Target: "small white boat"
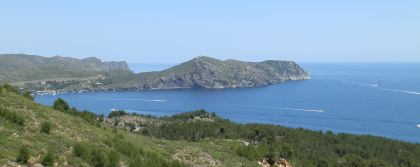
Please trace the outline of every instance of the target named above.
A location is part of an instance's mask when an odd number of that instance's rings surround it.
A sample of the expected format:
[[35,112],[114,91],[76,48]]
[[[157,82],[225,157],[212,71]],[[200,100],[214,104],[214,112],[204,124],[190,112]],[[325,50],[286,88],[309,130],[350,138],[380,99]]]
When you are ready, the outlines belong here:
[[417,124],[417,128],[420,128],[420,124]]

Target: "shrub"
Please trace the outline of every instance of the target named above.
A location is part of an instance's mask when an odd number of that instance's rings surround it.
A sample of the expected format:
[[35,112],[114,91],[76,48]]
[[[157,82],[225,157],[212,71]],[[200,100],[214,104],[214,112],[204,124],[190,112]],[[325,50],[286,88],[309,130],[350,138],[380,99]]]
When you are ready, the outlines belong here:
[[187,166],[175,160],[167,160],[163,159],[163,157],[156,155],[158,154],[147,153],[143,155],[139,154],[138,154],[133,157],[129,163],[129,167],[130,166],[138,167],[136,166],[145,167],[163,167],[161,166],[168,167],[180,167]]
[[46,155],[44,155],[44,157],[42,159],[41,164],[45,166],[53,166],[54,164],[55,157],[52,151],[48,151]]
[[30,157],[30,151],[28,146],[25,145],[21,147],[17,156],[16,161],[20,163],[24,163],[23,164],[27,163]]
[[119,164],[120,160],[120,156],[116,151],[112,150],[111,150],[108,155],[108,160],[106,166],[107,167],[117,167]]
[[255,146],[251,145],[247,145],[249,146],[243,146],[239,147],[237,151],[236,150],[237,155],[244,157],[250,160],[252,160],[260,158],[261,156],[254,155],[256,154],[256,150]]
[[34,95],[33,97],[29,91],[26,91],[21,95],[31,100],[34,100]]
[[6,91],[15,93],[16,94],[20,94],[19,90],[17,90],[19,89],[15,87],[8,84],[4,84],[3,87]]
[[86,146],[80,143],[76,143],[78,144],[75,144],[73,150],[73,154],[78,157],[82,157],[87,151],[87,150]]
[[103,120],[103,115],[98,115],[92,112],[88,111],[79,111],[75,108],[69,108],[69,105],[65,101],[61,99],[57,99],[54,103],[53,109],[58,110],[71,115],[79,117],[83,119],[93,125],[95,125],[98,127],[102,126],[100,124]]
[[108,115],[108,118],[116,117],[128,115],[130,114],[122,110],[115,110],[111,111]]
[[52,126],[50,122],[46,121],[44,121],[41,125],[40,131],[41,133],[50,134],[50,133]]
[[0,116],[4,118],[5,118],[5,119],[18,124],[19,125],[23,125],[24,123],[24,118],[19,114],[15,112],[9,111],[8,109],[0,107]]
[[134,123],[130,122],[126,124],[128,125],[126,126],[128,126],[130,131],[134,131],[136,129],[136,125]]
[[91,162],[94,167],[101,167],[105,166],[106,161],[106,157],[102,150],[98,148],[97,148],[93,149],[93,150],[91,154],[92,156]]
[[69,109],[69,106],[67,102],[60,98],[58,98],[58,99],[54,101],[53,108],[53,109],[61,111],[65,111]]
[[292,157],[293,153],[293,150],[290,145],[286,144],[283,144],[281,147],[280,152],[279,150],[279,155],[280,157],[288,159]]

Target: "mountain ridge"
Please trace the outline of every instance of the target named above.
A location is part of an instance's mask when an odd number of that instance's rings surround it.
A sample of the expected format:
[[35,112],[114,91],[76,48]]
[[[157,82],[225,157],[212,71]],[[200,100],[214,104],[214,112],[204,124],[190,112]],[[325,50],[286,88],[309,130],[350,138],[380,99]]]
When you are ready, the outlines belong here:
[[[291,61],[269,60],[258,62],[248,62],[230,59],[224,61],[209,57],[204,56],[200,56],[193,59],[170,68],[159,72],[143,73],[139,74],[139,87],[143,89],[161,89],[184,88],[214,88],[218,89],[225,88],[236,88],[257,87],[280,83],[288,81],[299,80],[305,80],[310,79],[309,74],[305,71],[296,63]],[[155,80],[146,79],[150,75],[155,75]]]
[[259,62],[249,62],[230,59],[224,60],[220,60],[206,56],[199,56],[190,60],[161,71],[145,72],[136,74],[130,70],[126,62],[104,62],[95,57],[90,57],[82,59],[78,59],[67,57],[56,56],[48,58],[34,55],[18,54],[2,54],[0,57],[0,83],[13,83],[18,86],[31,91],[46,90],[56,91],[85,90],[145,90],[168,89],[207,88],[208,89],[241,88],[258,87],[281,83],[289,81],[304,80],[310,79],[309,74],[296,63],[292,61],[271,60],[267,60]]
[[97,58],[91,57],[83,59],[79,59],[68,57],[55,56],[53,57],[44,57],[36,55],[20,54],[0,54],[0,83],[13,82],[60,78],[82,78],[96,75],[101,72],[118,71],[130,71],[126,62],[118,62],[114,61],[108,62],[104,62]]

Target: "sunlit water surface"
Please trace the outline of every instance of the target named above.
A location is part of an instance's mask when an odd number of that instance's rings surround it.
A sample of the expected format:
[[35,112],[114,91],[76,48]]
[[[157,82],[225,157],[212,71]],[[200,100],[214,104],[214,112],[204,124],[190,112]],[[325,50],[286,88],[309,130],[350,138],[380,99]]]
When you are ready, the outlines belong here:
[[[332,64],[305,64],[301,65],[311,74],[312,80],[291,82],[258,88],[211,90],[200,89],[180,90],[145,91],[77,93],[37,96],[36,101],[50,106],[57,97],[63,98],[73,106],[78,108],[106,114],[112,109],[122,109],[127,111],[158,116],[174,114],[199,109],[204,109],[210,112],[214,112],[223,117],[239,123],[256,123],[277,124],[292,127],[301,127],[316,130],[330,130],[336,132],[345,132],[359,134],[368,134],[388,137],[407,141],[420,142],[420,91],[420,64]],[[157,70],[170,66],[166,64],[155,67],[137,65],[134,69],[138,71]]]

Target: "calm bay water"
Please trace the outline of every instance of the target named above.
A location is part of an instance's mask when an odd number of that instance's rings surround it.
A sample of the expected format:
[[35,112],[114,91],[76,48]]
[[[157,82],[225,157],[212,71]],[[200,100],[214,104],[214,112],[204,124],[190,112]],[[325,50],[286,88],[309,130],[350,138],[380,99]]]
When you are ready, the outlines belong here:
[[[293,127],[301,127],[316,130],[330,130],[336,132],[345,132],[359,134],[368,134],[387,137],[412,142],[420,142],[420,113],[420,64],[344,64],[305,64],[301,65],[311,74],[312,80],[291,82],[258,88],[211,90],[196,89],[182,90],[140,91],[114,92],[74,93],[55,95],[37,96],[36,101],[50,106],[56,98],[61,97],[77,108],[107,114],[112,109],[122,109],[127,111],[159,116],[168,115],[199,109],[204,109],[210,112],[214,112],[223,117],[239,123],[260,123],[275,124]],[[149,68],[158,70],[158,68]]]

